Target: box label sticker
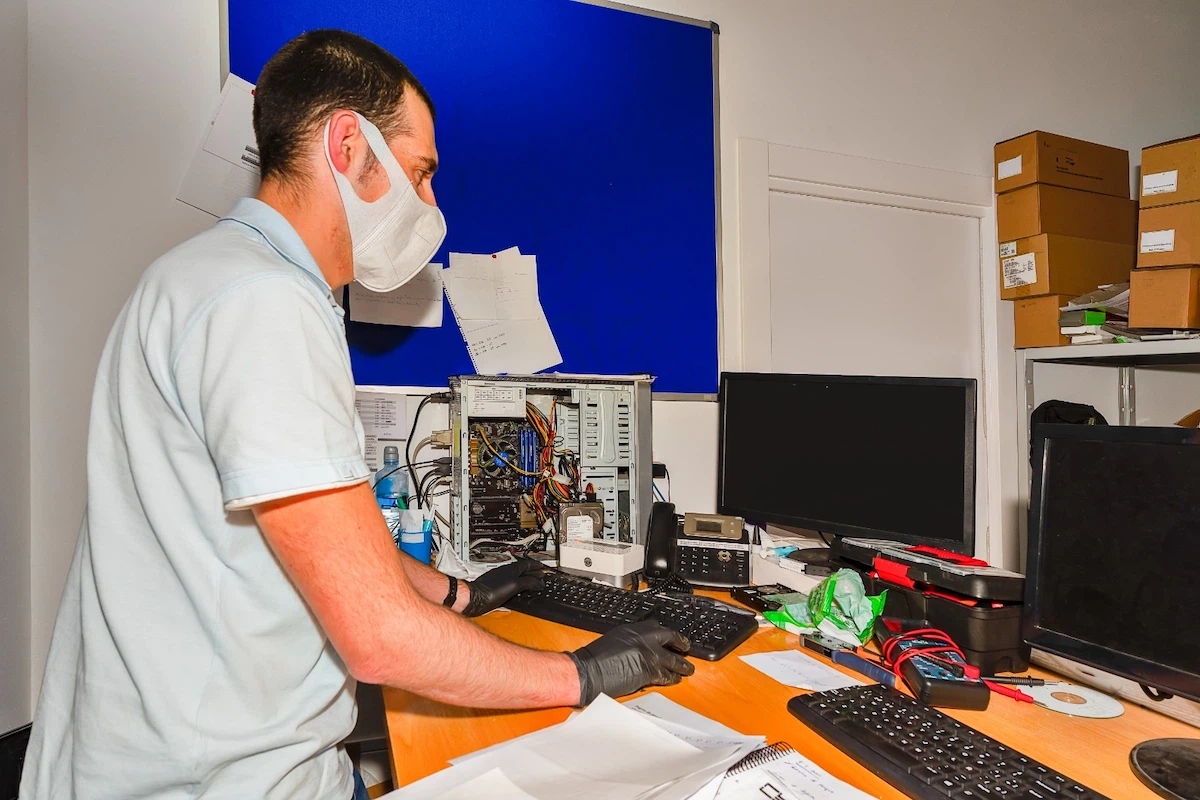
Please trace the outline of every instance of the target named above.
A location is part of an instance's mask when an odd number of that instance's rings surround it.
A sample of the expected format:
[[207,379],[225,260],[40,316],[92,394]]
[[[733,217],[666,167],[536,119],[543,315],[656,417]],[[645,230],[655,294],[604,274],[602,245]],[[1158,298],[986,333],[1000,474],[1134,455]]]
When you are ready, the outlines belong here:
[[1017,255],[1017,245],[1016,241],[1000,243],[999,248],[999,254],[1001,258],[1013,256]]
[[997,166],[997,180],[1002,180],[1019,175],[1022,173],[1022,157],[1019,155],[1015,157],[1001,162]]
[[1176,192],[1178,187],[1178,170],[1168,171],[1142,175],[1142,196],[1148,196]]
[[1031,253],[1023,255],[1006,258],[1002,261],[1003,284],[1005,289],[1011,289],[1022,286],[1033,284],[1037,282],[1035,254]]
[[1170,252],[1174,250],[1175,229],[1155,231],[1146,231],[1141,234],[1140,247],[1140,253],[1151,253]]

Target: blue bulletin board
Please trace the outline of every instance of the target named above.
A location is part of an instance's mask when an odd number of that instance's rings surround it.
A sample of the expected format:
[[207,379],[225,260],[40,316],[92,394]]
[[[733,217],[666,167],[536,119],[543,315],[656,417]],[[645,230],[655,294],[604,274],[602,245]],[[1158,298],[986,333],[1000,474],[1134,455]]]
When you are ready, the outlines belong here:
[[[715,106],[716,28],[711,26],[567,0],[229,0],[230,71],[254,83],[270,55],[296,34],[315,28],[341,28],[365,36],[399,56],[429,91],[435,104],[440,167],[433,186],[450,233],[434,261],[448,265],[448,252],[491,253],[514,246],[537,256],[540,297],[564,360],[555,371],[615,374],[651,372],[657,392],[716,393],[718,378],[718,268]],[[474,372],[464,343],[447,303],[442,329],[425,329],[348,323],[348,340],[357,384],[445,387],[448,375]]]

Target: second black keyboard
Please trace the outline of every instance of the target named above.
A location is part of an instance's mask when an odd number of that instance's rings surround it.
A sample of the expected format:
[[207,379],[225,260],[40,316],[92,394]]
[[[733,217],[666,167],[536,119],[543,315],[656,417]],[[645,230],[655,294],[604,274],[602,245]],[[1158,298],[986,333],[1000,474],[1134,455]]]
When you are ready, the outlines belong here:
[[916,700],[889,687],[868,685],[798,696],[789,701],[788,710],[809,727],[890,784],[918,800],[950,797],[983,800],[1103,800],[1100,794]]
[[554,622],[602,634],[620,625],[651,619],[686,636],[692,644],[687,655],[711,661],[722,659],[757,631],[758,623],[753,613],[705,597],[656,595],[615,588],[565,573],[550,570],[544,573],[544,590],[517,594],[505,604],[507,608]]

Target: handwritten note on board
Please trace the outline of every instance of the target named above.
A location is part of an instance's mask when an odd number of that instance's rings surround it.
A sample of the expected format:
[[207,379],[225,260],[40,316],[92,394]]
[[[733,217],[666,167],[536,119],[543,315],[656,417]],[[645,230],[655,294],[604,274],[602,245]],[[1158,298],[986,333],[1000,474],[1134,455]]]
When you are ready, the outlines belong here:
[[445,289],[476,371],[480,374],[502,374],[535,373],[561,363],[562,357],[540,302],[538,291],[536,257],[521,254],[515,247],[492,255],[450,253],[450,267],[444,271]]
[[440,328],[443,321],[443,269],[441,264],[431,263],[405,285],[391,292],[379,293],[370,291],[356,282],[350,283],[350,320],[358,322],[415,327]]

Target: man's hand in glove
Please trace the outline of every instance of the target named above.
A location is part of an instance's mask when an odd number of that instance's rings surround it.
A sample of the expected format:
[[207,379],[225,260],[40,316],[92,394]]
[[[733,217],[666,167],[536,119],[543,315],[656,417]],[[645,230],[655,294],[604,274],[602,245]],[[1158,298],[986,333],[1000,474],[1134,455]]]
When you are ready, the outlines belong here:
[[585,706],[602,693],[614,698],[635,692],[649,685],[672,685],[693,674],[694,666],[682,656],[691,645],[684,636],[651,620],[617,627],[590,644],[569,654],[575,662],[580,680],[580,706]]
[[469,600],[462,613],[466,617],[476,617],[500,607],[515,595],[523,591],[542,589],[543,585],[542,573],[544,568],[538,561],[526,558],[520,558],[513,562],[494,568],[473,581],[466,582],[469,588]]

